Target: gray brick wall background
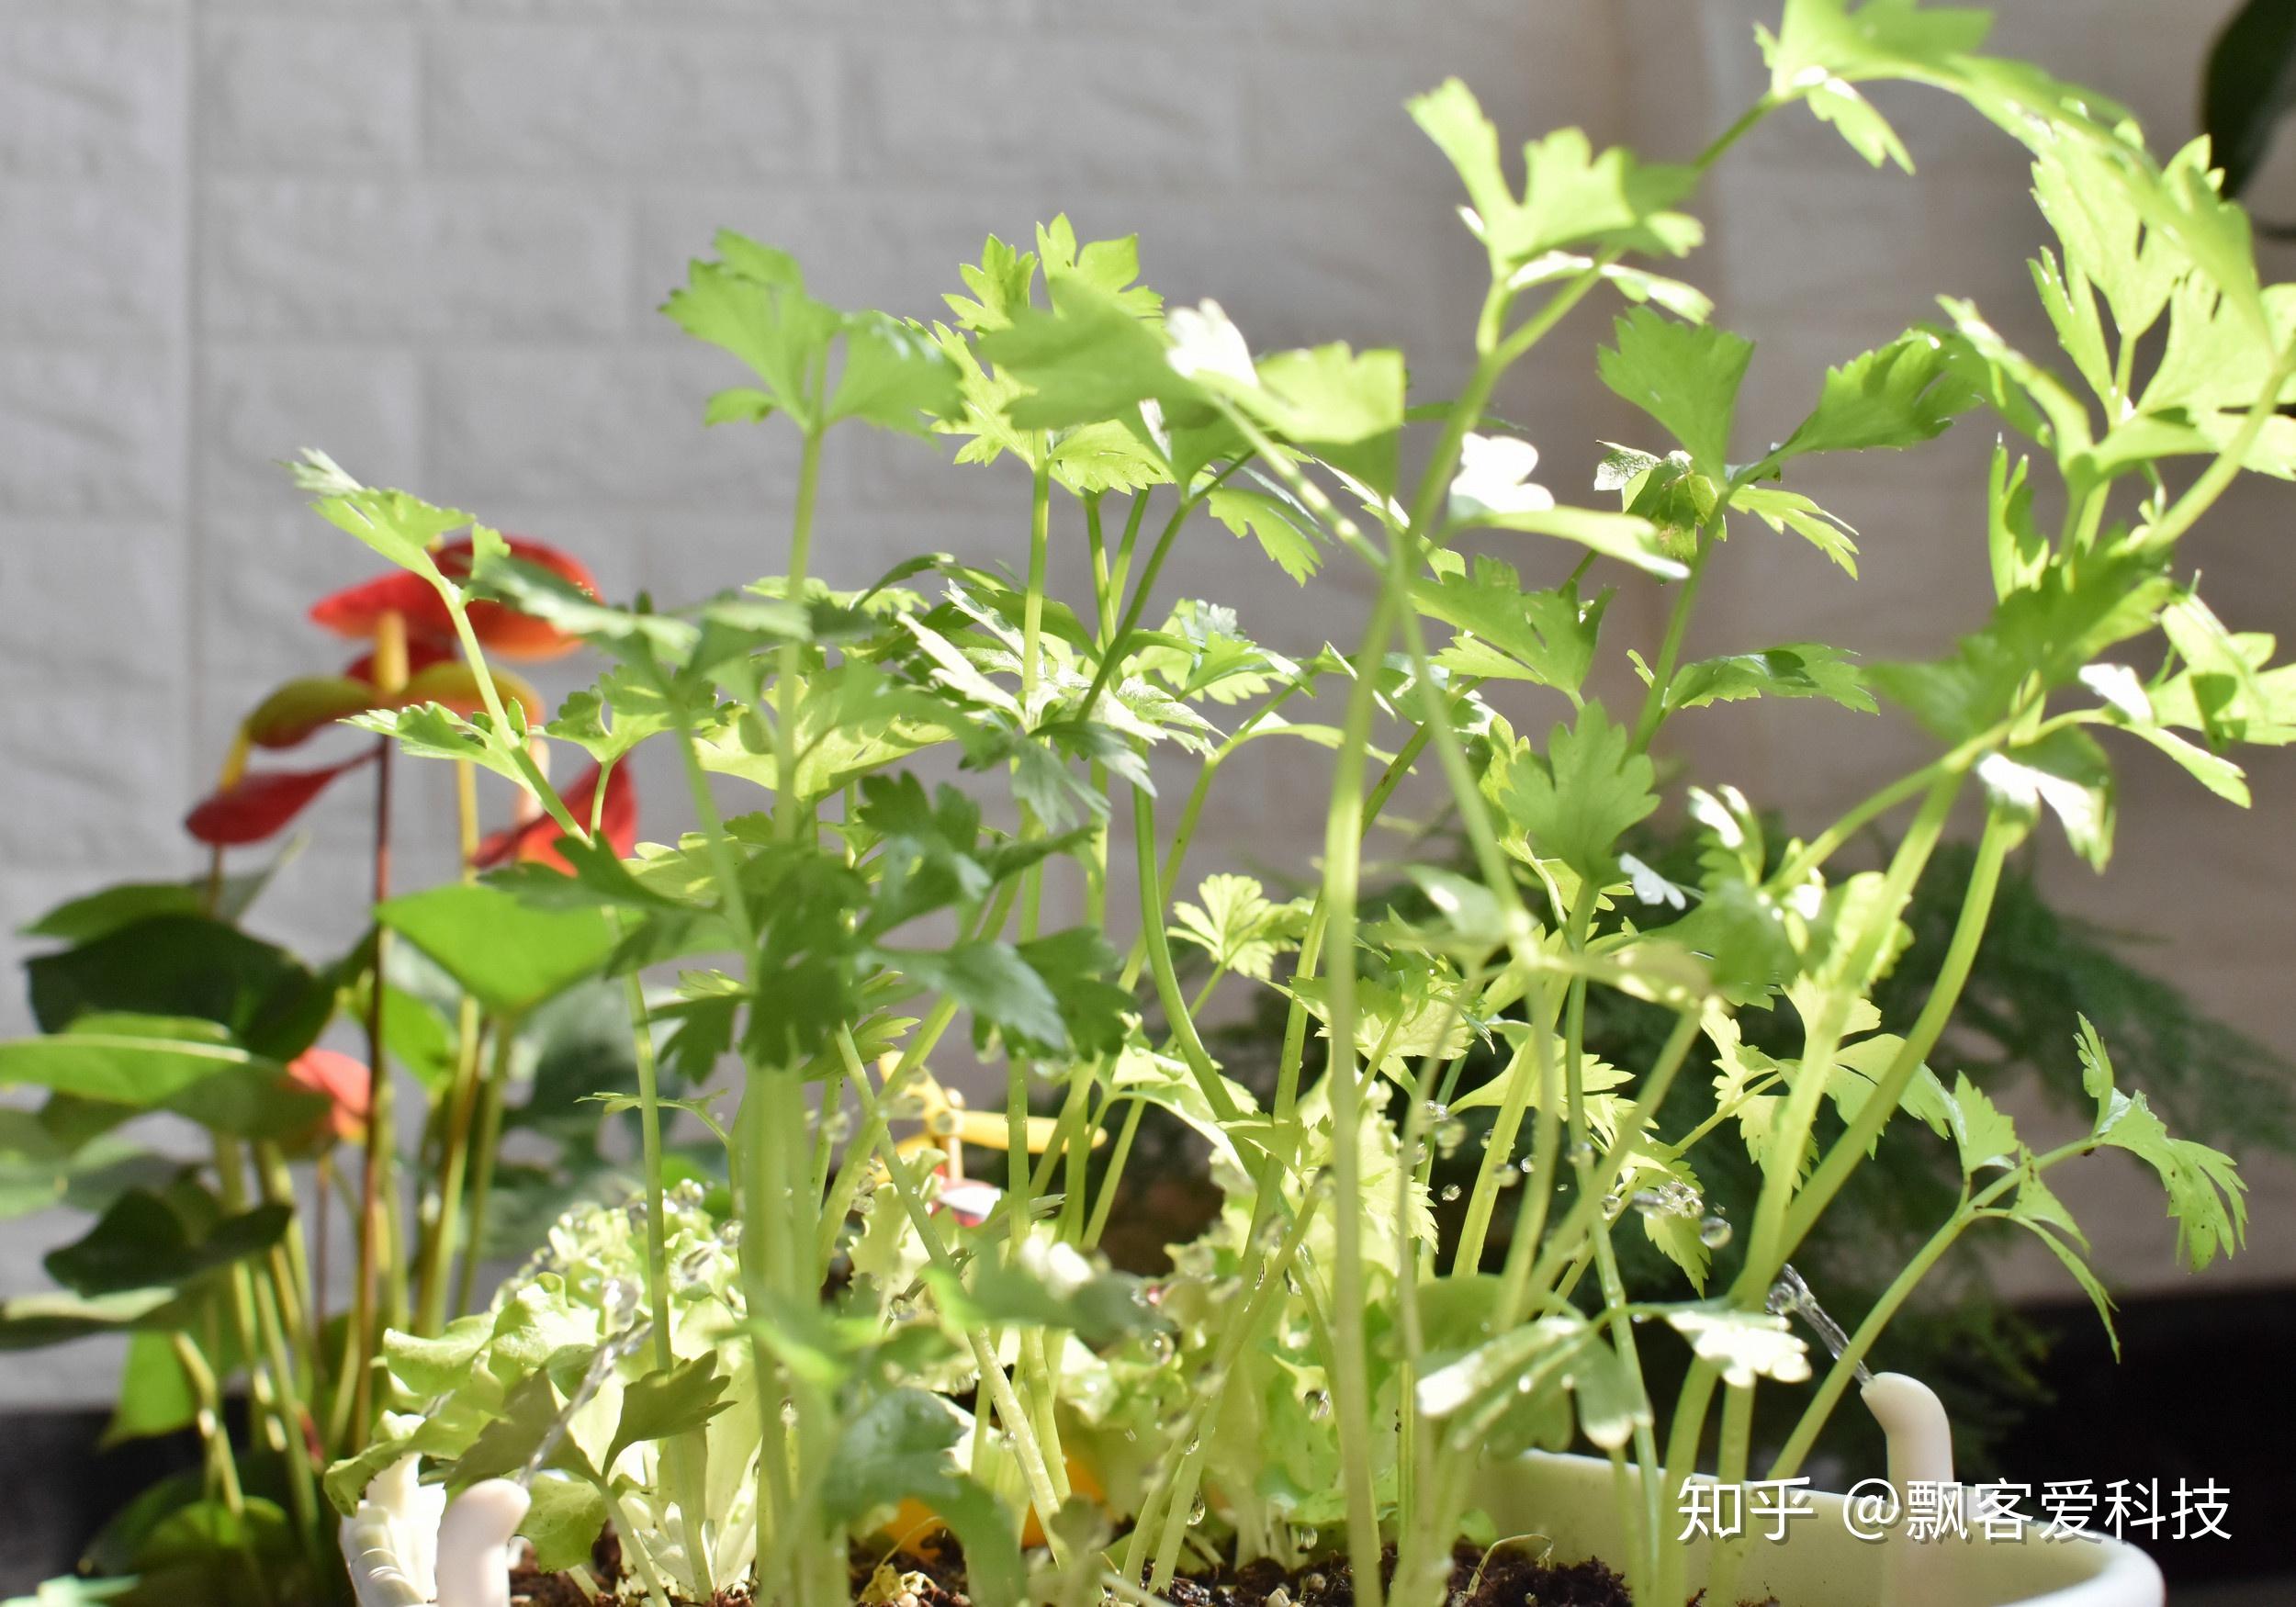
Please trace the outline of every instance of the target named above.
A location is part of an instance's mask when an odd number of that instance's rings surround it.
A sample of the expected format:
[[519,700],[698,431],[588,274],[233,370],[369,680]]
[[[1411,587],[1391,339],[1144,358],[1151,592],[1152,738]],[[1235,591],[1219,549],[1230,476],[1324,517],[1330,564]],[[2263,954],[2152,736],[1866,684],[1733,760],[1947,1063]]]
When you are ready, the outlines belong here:
[[[691,595],[777,568],[793,460],[775,435],[699,426],[700,402],[728,373],[651,311],[720,224],[793,248],[830,299],[930,316],[990,230],[1012,240],[1064,207],[1084,234],[1141,231],[1146,276],[1176,300],[1216,295],[1260,346],[1335,338],[1407,345],[1425,395],[1458,377],[1480,283],[1447,173],[1399,110],[1404,96],[1458,72],[1515,138],[1564,123],[1686,155],[1754,93],[1756,0],[1177,0],[1153,6],[1026,0],[0,0],[0,927],[108,878],[187,874],[197,863],[175,822],[211,779],[240,712],[276,680],[350,656],[300,620],[312,597],[369,571],[359,549],[304,512],[271,461],[317,444],[366,479],[406,485],[581,552],[611,592]],[[2037,230],[2015,152],[1986,129],[1916,101],[1907,116],[1923,174],[1880,181],[1804,118],[1748,142],[1702,207],[1713,241],[1687,270],[1761,346],[1743,415],[1751,431],[1789,424],[1829,362],[1924,317],[1938,289],[1975,295],[2015,332],[2031,325],[2021,259]],[[2240,818],[2133,760],[2119,879],[2054,874],[2068,900],[2173,940],[2168,967],[2255,1032],[2296,1051],[2280,1001],[2290,941],[2289,766],[2258,766],[2259,810]],[[1772,623],[1878,653],[1931,649],[1984,604],[1969,490],[1925,459],[1859,464],[1806,488],[1866,531],[1863,582],[1779,542],[1725,568],[1703,628],[1713,646],[1773,640]],[[911,444],[836,439],[817,550],[832,577],[856,580],[924,546],[1010,559],[1021,550],[1025,486],[996,471],[954,476]],[[2160,140],[2183,137],[2201,39],[2228,1],[2020,0],[2002,39],[2136,104]],[[1685,751],[1700,768],[1792,809],[1840,805],[1913,746],[1895,722],[1805,719],[1803,705],[1718,714]],[[1503,403],[1547,451],[1550,484],[1580,485],[1601,439],[1634,428],[1591,382],[1599,317],[1580,316]],[[312,843],[258,913],[265,933],[327,953],[355,935],[365,827],[349,796],[312,814]],[[1301,647],[1351,629],[1218,529],[1198,533],[1191,589],[1234,599],[1266,639]],[[2288,500],[2251,497],[2202,551],[2223,609],[2266,629],[2286,612]],[[1261,768],[1213,823],[1208,855],[1306,858],[1288,841],[1324,777],[1301,761]],[[2116,1214],[2104,1188],[2088,1202],[2110,1269],[2140,1282],[2164,1275],[2169,1237],[2152,1208]],[[17,1358],[0,1374],[0,1401],[102,1392],[106,1359],[86,1348]],[[22,1287],[52,1222],[0,1232],[0,1287]],[[411,825],[407,877],[440,868],[445,832]],[[440,778],[416,773],[409,816],[441,820]],[[2286,1275],[2296,1246],[2238,1263],[2232,1276]],[[2296,1198],[2283,1174],[2259,1179],[2261,1218]],[[1615,629],[1656,634],[1640,602],[1614,612]],[[0,997],[0,1028],[24,1025],[12,984]]]

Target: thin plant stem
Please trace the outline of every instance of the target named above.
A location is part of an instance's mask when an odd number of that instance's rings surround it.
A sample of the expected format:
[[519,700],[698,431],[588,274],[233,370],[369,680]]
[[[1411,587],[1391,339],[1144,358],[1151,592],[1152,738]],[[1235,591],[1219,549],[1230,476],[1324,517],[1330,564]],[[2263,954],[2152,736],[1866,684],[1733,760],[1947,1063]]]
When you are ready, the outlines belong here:
[[[447,1096],[446,1124],[437,1186],[437,1208],[423,1245],[417,1283],[416,1332],[423,1335],[436,1335],[445,1320],[449,1268],[453,1264],[461,1204],[483,1084],[482,1058],[484,1027],[476,1000],[466,995],[459,1006],[456,1073]],[[498,1049],[509,1039],[498,1023]]]
[[[394,1140],[392,1083],[386,1055],[385,1002],[388,992],[384,979],[391,936],[378,919],[373,929],[373,960],[366,1023],[370,1089],[365,1163],[362,1177],[357,1242],[358,1261],[352,1321],[353,1351],[353,1432],[362,1444],[374,1418],[372,1365],[378,1345],[384,1227],[381,1214],[390,1207],[389,1186]],[[378,739],[373,832],[371,903],[378,910],[389,896],[393,743]]]
[[1964,887],[1964,901],[1946,954],[1916,1023],[1877,1082],[1873,1094],[1795,1197],[1786,1217],[1779,1259],[1790,1258],[1896,1107],[1957,1006],[1983,939],[2014,827],[1998,809],[1988,815]]
[[496,1022],[493,1063],[479,1090],[469,1185],[468,1219],[453,1310],[457,1314],[470,1310],[474,1305],[478,1270],[482,1263],[486,1227],[513,1048],[518,1028],[517,1018],[505,1017]]
[[1086,1252],[1098,1248],[1119,1193],[1120,1182],[1145,1107],[1145,1100],[1131,1099],[1103,1173],[1100,1191],[1093,1208],[1091,1219],[1080,1243]]

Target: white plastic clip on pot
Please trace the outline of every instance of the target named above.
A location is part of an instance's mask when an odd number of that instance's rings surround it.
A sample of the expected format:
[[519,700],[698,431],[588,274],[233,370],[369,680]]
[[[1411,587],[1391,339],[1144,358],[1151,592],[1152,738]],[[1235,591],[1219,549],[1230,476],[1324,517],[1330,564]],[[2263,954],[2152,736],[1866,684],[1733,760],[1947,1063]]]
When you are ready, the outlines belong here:
[[[1901,1515],[1907,1509],[1909,1484],[1951,1485],[1954,1479],[1950,1422],[1941,1399],[1928,1386],[1907,1375],[1885,1373],[1874,1376],[1862,1387],[1863,1399],[1885,1432],[1888,1480],[1896,1491]],[[1955,1599],[1950,1592],[1957,1554],[1941,1543],[1911,1541],[1898,1533],[1888,1537],[1884,1601],[1885,1607],[1908,1607]]]
[[411,1455],[391,1465],[371,1481],[355,1513],[340,1523],[340,1542],[360,1607],[426,1607],[434,1601],[436,1541],[445,1503],[444,1489],[419,1483],[419,1458]]
[[527,1489],[508,1479],[489,1479],[472,1486],[449,1504],[438,1526],[436,1573],[438,1607],[509,1607],[510,1545],[532,1502]]
[[1873,1377],[1863,1388],[1863,1399],[1885,1433],[1888,1480],[1901,1489],[1910,1482],[1950,1484],[1954,1480],[1950,1423],[1941,1401],[1932,1389],[1909,1376],[1886,1372]]
[[527,1490],[512,1481],[497,1479],[478,1482],[448,1504],[443,1488],[420,1484],[418,1458],[410,1455],[373,1479],[355,1513],[341,1523],[341,1544],[360,1607],[509,1607],[510,1546],[531,1504]]

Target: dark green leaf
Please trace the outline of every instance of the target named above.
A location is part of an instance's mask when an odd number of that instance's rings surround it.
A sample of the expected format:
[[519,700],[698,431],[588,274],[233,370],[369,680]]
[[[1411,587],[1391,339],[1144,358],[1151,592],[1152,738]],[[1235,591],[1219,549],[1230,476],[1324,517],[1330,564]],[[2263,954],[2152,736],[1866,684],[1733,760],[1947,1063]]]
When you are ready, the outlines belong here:
[[172,1290],[145,1288],[90,1299],[64,1292],[31,1294],[0,1300],[0,1352],[41,1347],[95,1335],[149,1328],[162,1330],[177,1326],[178,1305]]
[[389,901],[377,910],[379,920],[423,950],[493,1014],[516,1017],[600,970],[618,939],[613,924],[597,909],[555,909],[533,905],[500,888],[483,884],[451,884]]
[[121,1195],[82,1239],[49,1253],[43,1264],[55,1280],[80,1296],[94,1298],[154,1288],[180,1288],[221,1267],[265,1252],[280,1242],[293,1215],[290,1206],[271,1203],[218,1222],[197,1237],[179,1212],[158,1195],[138,1188]]
[[160,915],[208,916],[235,923],[296,848],[291,845],[270,865],[223,879],[219,898],[211,899],[208,876],[183,882],[120,883],[66,901],[22,928],[21,935],[79,944],[90,943],[127,925]]
[[27,962],[33,1012],[42,1028],[53,1033],[91,1012],[200,1018],[219,1024],[252,1053],[285,1062],[312,1044],[333,1010],[334,987],[287,952],[202,915],[156,915],[113,928],[98,938],[59,953],[38,956]]
[[985,1042],[992,1031],[1001,1034],[1014,1052],[1058,1053],[1066,1046],[1067,1029],[1056,997],[1046,982],[1012,945],[992,940],[968,940],[940,951],[884,950],[885,959],[914,983],[946,995],[974,1017],[976,1039]]
[[[44,1112],[0,1108],[0,1220],[60,1205],[99,1211],[128,1186],[156,1186],[173,1174],[180,1163],[146,1152],[129,1141],[102,1131],[83,1140],[75,1130],[60,1131]],[[114,1107],[97,1107],[107,1118],[126,1115]]]
[[1135,1008],[1131,995],[1109,979],[1118,969],[1117,956],[1095,927],[1076,927],[1019,945],[1019,957],[1042,979],[1054,996],[1064,1030],[1064,1049],[1075,1053],[1109,1052],[1120,1047],[1128,1036],[1125,1016]]
[[2200,120],[2223,174],[2223,191],[2227,197],[2239,196],[2268,153],[2275,135],[2296,99],[2296,8],[2282,0],[2248,0],[2220,30],[2207,58]]
[[[194,1424],[199,1404],[186,1377],[172,1337],[157,1331],[141,1331],[129,1334],[126,1356],[112,1414],[100,1443],[107,1447],[135,1439],[174,1433]],[[234,1357],[209,1358],[217,1372],[229,1376]]]

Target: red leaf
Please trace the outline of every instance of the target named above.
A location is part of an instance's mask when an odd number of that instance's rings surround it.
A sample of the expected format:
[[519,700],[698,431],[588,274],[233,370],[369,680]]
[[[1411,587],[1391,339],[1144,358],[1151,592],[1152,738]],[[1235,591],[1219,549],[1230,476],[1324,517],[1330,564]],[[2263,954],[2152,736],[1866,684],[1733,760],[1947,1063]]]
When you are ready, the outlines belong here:
[[185,828],[198,841],[219,847],[254,843],[276,834],[296,817],[332,781],[348,770],[370,761],[372,751],[336,765],[310,770],[256,772],[246,775],[198,803],[185,818]]
[[290,1085],[328,1097],[332,1103],[326,1124],[335,1139],[348,1141],[362,1138],[371,1107],[372,1075],[366,1063],[336,1051],[314,1046],[295,1058],[287,1064],[286,1080]]
[[[541,863],[570,875],[571,868],[557,848],[567,834],[546,815],[530,823],[491,835],[480,844],[474,862],[483,868],[512,861]],[[626,766],[617,766],[609,776],[600,823],[600,837],[619,857],[627,858],[634,849],[637,829],[637,808],[634,785]],[[568,813],[580,824],[588,826],[598,783],[599,769],[593,766],[578,785],[561,797]]]
[[[484,646],[512,659],[544,659],[564,656],[580,646],[579,638],[567,635],[549,624],[499,603],[478,601],[467,609],[473,628]],[[594,577],[583,564],[560,549],[525,536],[505,535],[512,556],[550,571],[595,599],[599,594]],[[467,540],[447,545],[437,556],[442,572],[457,579],[468,572],[471,545]]]
[[[394,612],[404,620],[409,639],[450,644],[456,638],[451,615],[431,583],[409,571],[396,570],[332,593],[311,607],[309,618],[323,628],[348,638],[372,639],[383,616]],[[371,658],[366,665],[369,679],[372,673]]]
[[[434,589],[425,580],[407,571],[396,571],[333,593],[312,607],[310,618],[324,628],[348,637],[372,637],[383,615],[397,612],[405,623],[411,648],[417,642],[451,645],[456,641],[452,617]],[[580,644],[549,624],[499,603],[476,601],[467,609],[474,632],[485,647],[514,660],[561,657]],[[581,562],[552,545],[523,536],[510,535],[505,537],[512,556],[550,570],[593,596],[598,595],[594,577]],[[447,544],[433,554],[441,572],[455,579],[468,574],[473,545],[467,538]]]

